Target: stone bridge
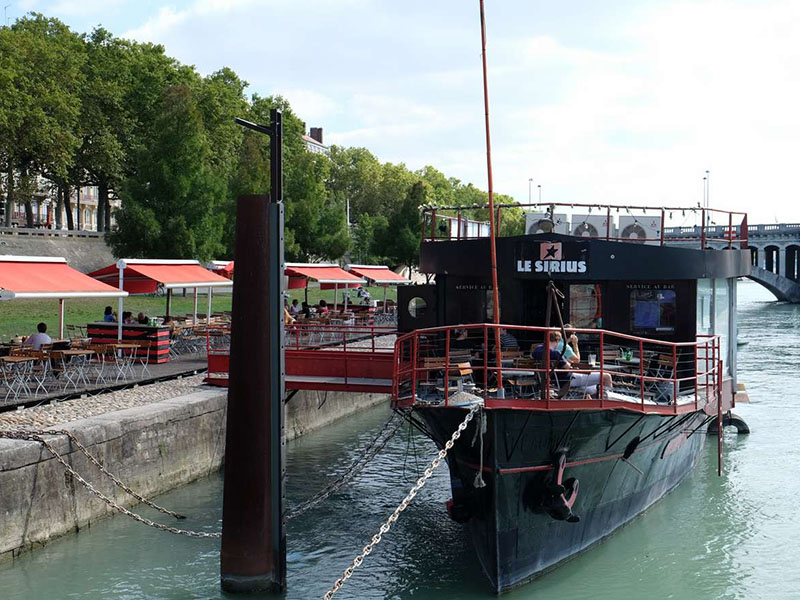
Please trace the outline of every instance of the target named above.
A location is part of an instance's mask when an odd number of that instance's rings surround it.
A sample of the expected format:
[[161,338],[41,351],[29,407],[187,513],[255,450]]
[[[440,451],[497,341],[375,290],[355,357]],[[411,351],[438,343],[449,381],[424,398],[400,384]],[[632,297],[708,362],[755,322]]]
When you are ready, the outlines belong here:
[[[800,303],[800,223],[781,223],[777,224],[748,225],[748,244],[751,254],[753,269],[749,278],[759,283],[775,295],[778,300]],[[702,232],[700,227],[665,228],[666,239],[679,237],[684,238],[695,237],[699,240]],[[730,236],[738,238],[739,234],[725,226],[708,226],[705,231],[706,237],[720,240]],[[725,248],[725,241],[713,241],[706,244],[711,247]],[[693,242],[678,242],[687,245]]]

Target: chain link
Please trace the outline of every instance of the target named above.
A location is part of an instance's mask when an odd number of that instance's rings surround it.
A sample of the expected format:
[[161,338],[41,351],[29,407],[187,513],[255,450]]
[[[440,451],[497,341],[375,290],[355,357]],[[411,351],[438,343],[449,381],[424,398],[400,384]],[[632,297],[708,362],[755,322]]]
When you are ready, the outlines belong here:
[[[287,521],[301,515],[329,497],[354,478],[387,444],[405,422],[402,418],[392,425],[399,413],[393,413],[375,437],[367,446],[361,454],[344,473],[309,499],[287,511],[283,517]],[[380,440],[385,434],[385,438]]]
[[408,507],[410,503],[446,457],[448,453],[479,409],[480,405],[474,404],[464,419],[446,443],[443,449],[439,451],[436,457],[427,468],[392,514],[381,526],[371,540],[354,559],[351,565],[345,569],[344,573],[324,595],[322,600],[330,600],[333,596],[352,575],[355,569],[363,563],[364,558],[370,554],[383,537],[390,529],[392,524],[398,520],[401,513]]
[[[186,518],[185,516],[161,506],[137,493],[105,468],[71,432],[67,430],[20,430],[20,432],[25,434],[42,436],[53,435],[65,435],[70,441],[82,454],[116,485],[137,500],[153,508],[158,511],[180,520]],[[6,432],[0,432],[0,437],[6,437]]]
[[[72,468],[58,451],[39,433],[20,431],[0,431],[0,437],[38,442],[42,444],[64,468],[69,474],[83,485],[91,493],[115,510],[132,518],[136,521],[162,531],[185,536],[200,538],[221,538],[221,532],[200,532],[181,529],[155,522],[139,515],[120,505],[102,493]],[[54,432],[42,432],[46,435],[50,435]]]

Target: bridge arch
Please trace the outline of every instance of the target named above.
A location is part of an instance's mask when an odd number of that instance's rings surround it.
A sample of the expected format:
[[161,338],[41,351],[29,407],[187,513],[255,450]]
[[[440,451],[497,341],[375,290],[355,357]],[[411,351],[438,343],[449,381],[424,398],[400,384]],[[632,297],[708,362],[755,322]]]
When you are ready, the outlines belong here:
[[792,244],[785,247],[785,257],[784,276],[797,282],[800,278],[800,245]]
[[769,245],[764,247],[763,251],[764,255],[764,267],[766,270],[775,274],[780,274],[780,247],[773,245]]

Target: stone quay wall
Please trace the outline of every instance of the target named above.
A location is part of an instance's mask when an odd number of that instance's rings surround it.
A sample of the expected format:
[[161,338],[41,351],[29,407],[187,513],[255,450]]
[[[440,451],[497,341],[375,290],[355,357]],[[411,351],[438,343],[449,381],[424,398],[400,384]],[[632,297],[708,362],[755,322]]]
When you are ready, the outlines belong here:
[[[157,402],[93,416],[52,427],[68,430],[112,473],[139,494],[150,498],[218,470],[223,465],[227,390],[198,386],[197,391]],[[0,560],[10,559],[22,552],[42,545],[59,536],[78,531],[115,511],[75,480],[40,443],[0,438]],[[312,392],[298,392],[286,405],[286,437],[290,439],[303,435],[357,411],[388,400],[382,395]],[[137,502],[100,473],[64,435],[49,438],[53,446],[78,473],[104,494],[123,506],[131,507]],[[185,524],[159,512],[156,521],[179,527]]]

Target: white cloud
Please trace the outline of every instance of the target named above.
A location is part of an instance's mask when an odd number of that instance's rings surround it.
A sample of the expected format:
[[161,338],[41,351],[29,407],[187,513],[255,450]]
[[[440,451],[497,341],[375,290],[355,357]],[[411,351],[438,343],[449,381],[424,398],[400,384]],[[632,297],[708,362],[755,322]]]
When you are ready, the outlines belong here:
[[[701,198],[704,169],[712,170],[712,204],[752,211],[754,220],[800,220],[793,164],[800,134],[800,47],[795,38],[800,25],[800,4],[792,0],[764,0],[758,3],[712,0],[692,2],[588,3],[581,12],[563,5],[519,1],[488,5],[489,63],[496,190],[527,200],[529,176],[542,185],[545,200],[694,204]],[[457,0],[388,2],[307,0],[194,0],[177,8],[165,6],[126,36],[165,44],[168,53],[206,73],[230,65],[261,95],[283,94],[307,123],[325,127],[327,141],[368,147],[381,158],[418,168],[429,162],[449,175],[486,186],[478,24],[474,7]]]

